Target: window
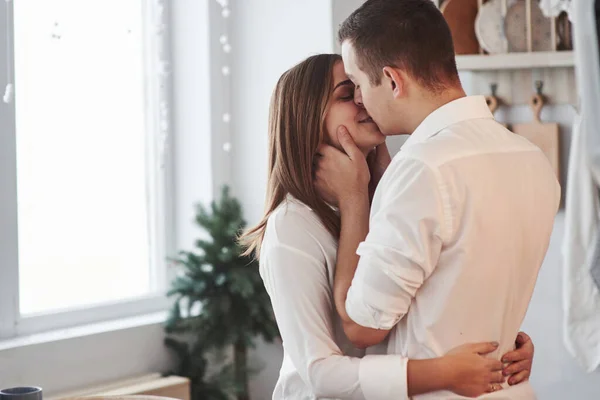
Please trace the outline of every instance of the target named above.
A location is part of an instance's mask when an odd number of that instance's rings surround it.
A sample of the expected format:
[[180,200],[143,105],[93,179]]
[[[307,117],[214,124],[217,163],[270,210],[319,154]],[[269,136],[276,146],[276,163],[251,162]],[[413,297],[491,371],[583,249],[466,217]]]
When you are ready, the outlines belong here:
[[169,109],[168,83],[164,57],[165,46],[163,14],[160,3],[143,0],[23,0],[14,2],[13,11],[15,106],[14,128],[18,253],[18,280],[13,292],[18,301],[13,335],[165,308],[166,258],[172,253],[167,242],[170,220],[167,191],[169,167],[168,151]]

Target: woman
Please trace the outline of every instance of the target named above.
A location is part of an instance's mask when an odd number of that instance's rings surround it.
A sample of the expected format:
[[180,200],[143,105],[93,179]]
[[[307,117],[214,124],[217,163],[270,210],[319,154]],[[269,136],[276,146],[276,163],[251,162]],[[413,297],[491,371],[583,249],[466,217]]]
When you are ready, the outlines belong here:
[[[362,358],[364,351],[354,348],[345,336],[333,304],[332,287],[340,220],[336,210],[321,197],[313,183],[313,162],[320,144],[325,143],[340,147],[335,133],[341,124],[348,129],[358,147],[367,155],[385,142],[385,138],[364,110],[354,103],[354,86],[346,77],[340,55],[323,54],[308,58],[282,75],[272,97],[269,128],[270,140],[267,203],[265,214],[259,224],[245,233],[240,242],[260,258],[260,272],[271,299],[283,341],[284,358],[273,399],[308,399],[325,398],[348,399],[377,399],[400,398],[438,390],[449,390],[462,395],[473,396],[500,389],[504,378],[501,362],[481,356],[495,350],[497,345],[486,343],[464,345],[439,358],[426,360],[408,360],[398,355],[369,355]],[[520,361],[505,368],[504,374],[513,374],[508,383],[515,384],[528,378],[534,348],[527,336],[520,334],[527,346],[506,355],[508,359]],[[414,376],[416,362],[427,367],[427,376]]]

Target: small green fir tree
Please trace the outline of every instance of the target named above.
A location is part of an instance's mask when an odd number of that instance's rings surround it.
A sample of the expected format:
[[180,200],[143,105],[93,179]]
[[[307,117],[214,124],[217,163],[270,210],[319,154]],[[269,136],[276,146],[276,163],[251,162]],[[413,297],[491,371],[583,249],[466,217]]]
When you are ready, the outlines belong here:
[[[193,400],[220,400],[226,398],[228,393],[233,393],[238,400],[249,400],[248,383],[249,374],[248,349],[254,346],[257,337],[261,337],[267,342],[272,342],[279,334],[269,299],[259,274],[258,262],[251,257],[241,256],[243,250],[236,239],[245,226],[239,201],[229,195],[229,189],[224,186],[219,203],[213,201],[209,212],[201,205],[197,205],[196,223],[207,232],[209,238],[196,240],[196,252],[181,251],[175,262],[179,267],[179,273],[172,283],[172,288],[168,293],[175,301],[166,325],[166,330],[169,335],[165,343],[178,355],[179,364],[174,373],[191,378]],[[211,380],[207,381],[206,356],[225,353],[228,349],[233,349],[233,359],[230,366],[227,362]]]

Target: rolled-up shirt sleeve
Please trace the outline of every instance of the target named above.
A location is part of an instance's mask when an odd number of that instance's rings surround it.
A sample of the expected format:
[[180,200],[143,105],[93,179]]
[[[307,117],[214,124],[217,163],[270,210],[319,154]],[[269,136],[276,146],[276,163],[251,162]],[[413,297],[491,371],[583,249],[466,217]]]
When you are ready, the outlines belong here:
[[[344,355],[334,340],[333,311],[332,295],[326,265],[316,257],[290,245],[277,244],[266,248],[261,256],[261,275],[271,299],[285,349],[302,379],[310,388],[316,398],[384,400],[391,399],[408,399],[407,390],[407,359],[398,355],[373,355],[362,359]],[[300,227],[289,227],[296,230]]]
[[390,330],[406,314],[414,296],[425,280],[433,271],[438,261],[443,241],[451,228],[449,201],[446,188],[437,171],[417,159],[404,158],[396,160],[392,163],[378,187],[371,212],[370,229],[365,241],[358,246],[357,254],[361,257],[346,300],[346,310],[351,319],[361,326],[377,329]]

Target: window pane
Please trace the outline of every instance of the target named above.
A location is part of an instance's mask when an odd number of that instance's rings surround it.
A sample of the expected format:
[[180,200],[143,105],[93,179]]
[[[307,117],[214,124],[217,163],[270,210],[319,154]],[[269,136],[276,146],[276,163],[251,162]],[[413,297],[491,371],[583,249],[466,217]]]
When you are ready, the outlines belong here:
[[150,268],[145,119],[144,70],[143,0],[21,0],[15,3],[15,54],[19,221],[20,305],[22,314],[40,313],[114,301],[148,294],[152,287]]

